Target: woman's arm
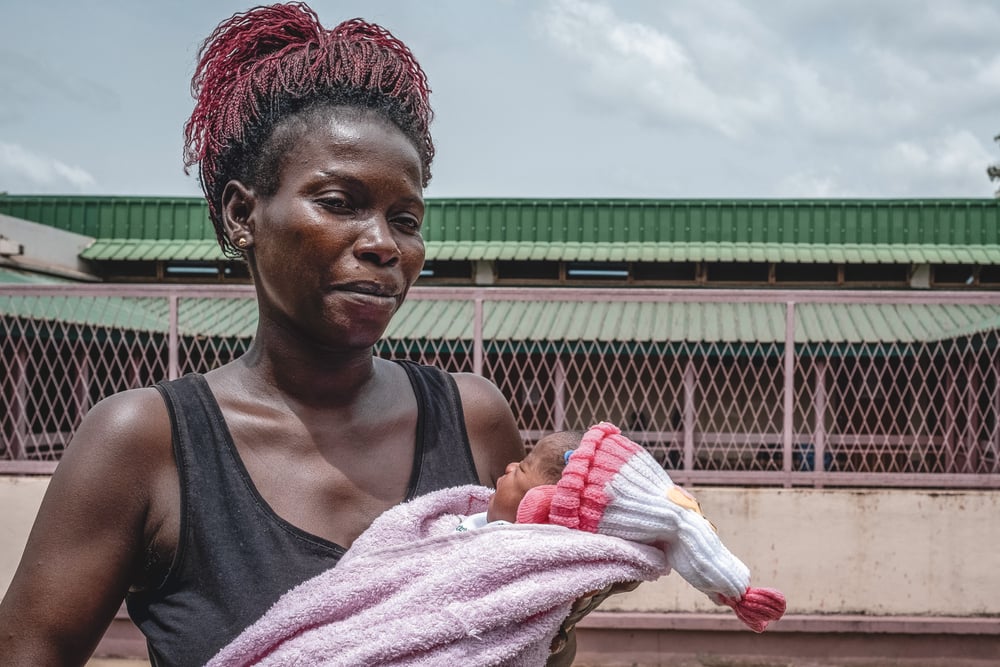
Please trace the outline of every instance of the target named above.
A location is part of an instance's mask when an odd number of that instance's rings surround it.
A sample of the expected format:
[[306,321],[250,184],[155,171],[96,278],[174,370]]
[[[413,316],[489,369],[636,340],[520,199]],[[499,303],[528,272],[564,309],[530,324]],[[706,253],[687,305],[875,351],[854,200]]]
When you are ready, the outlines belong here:
[[142,567],[152,471],[164,461],[156,452],[165,448],[170,461],[170,428],[164,404],[155,390],[137,390],[101,401],[84,419],[51,480],[29,536],[21,561],[0,607],[0,651],[5,665],[82,665],[87,661]]
[[481,376],[465,373],[457,373],[452,375],[458,386],[465,418],[466,427],[477,471],[483,485],[493,487],[509,463],[523,459],[525,455],[524,444],[509,404],[496,385]]

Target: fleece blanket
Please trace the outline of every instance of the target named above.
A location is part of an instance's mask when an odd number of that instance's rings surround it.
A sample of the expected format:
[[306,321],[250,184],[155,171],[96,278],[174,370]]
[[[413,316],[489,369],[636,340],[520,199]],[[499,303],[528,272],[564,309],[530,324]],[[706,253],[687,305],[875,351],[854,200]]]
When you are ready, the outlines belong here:
[[618,538],[550,525],[490,524],[478,530],[457,533],[456,528],[462,517],[485,510],[492,490],[477,486],[463,486],[436,492],[391,509],[376,520],[335,567],[287,592],[260,620],[248,628],[209,662],[209,667],[256,665],[405,665],[448,666],[505,665],[533,667],[545,664],[549,646],[576,598],[612,583],[653,580],[670,572],[663,550]]

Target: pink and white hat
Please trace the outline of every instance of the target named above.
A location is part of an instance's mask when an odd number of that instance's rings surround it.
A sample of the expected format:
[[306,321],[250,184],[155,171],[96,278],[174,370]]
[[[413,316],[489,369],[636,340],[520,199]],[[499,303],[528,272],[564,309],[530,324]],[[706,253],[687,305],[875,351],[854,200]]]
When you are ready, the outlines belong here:
[[527,493],[518,508],[517,522],[553,524],[663,547],[670,566],[691,585],[705,593],[716,603],[730,606],[747,626],[761,633],[769,622],[782,616],[786,607],[784,595],[775,589],[751,588],[749,568],[725,547],[693,496],[673,482],[667,473],[645,449],[624,436],[616,426],[602,421],[587,431],[577,449],[570,456],[558,484],[535,487]]

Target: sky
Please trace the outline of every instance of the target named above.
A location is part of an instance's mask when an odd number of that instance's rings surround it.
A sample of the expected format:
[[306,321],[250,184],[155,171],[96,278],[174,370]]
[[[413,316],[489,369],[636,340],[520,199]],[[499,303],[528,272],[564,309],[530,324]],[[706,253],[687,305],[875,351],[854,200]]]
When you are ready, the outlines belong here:
[[[984,173],[1000,157],[1000,39],[1000,1],[980,0],[318,0],[311,3],[326,27],[357,16],[382,24],[409,45],[428,74],[436,118],[432,127],[437,152],[427,197],[820,198],[911,198],[992,197],[996,188]],[[194,104],[188,88],[199,44],[221,20],[254,4],[223,0],[0,0],[0,193],[200,196],[195,177],[182,172],[182,127]]]

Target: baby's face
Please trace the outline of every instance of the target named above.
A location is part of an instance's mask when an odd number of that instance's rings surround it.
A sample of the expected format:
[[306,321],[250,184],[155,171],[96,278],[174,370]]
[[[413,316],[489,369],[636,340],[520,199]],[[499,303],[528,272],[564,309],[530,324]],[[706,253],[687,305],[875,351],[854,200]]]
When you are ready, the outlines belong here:
[[491,497],[488,504],[487,515],[487,521],[504,520],[514,523],[516,519],[518,506],[528,490],[537,486],[548,483],[541,469],[541,453],[542,448],[537,445],[522,461],[509,463],[504,474],[497,480],[496,491]]

